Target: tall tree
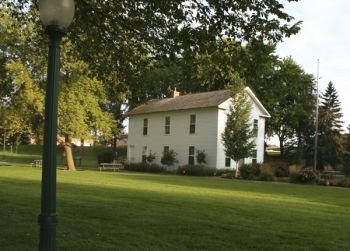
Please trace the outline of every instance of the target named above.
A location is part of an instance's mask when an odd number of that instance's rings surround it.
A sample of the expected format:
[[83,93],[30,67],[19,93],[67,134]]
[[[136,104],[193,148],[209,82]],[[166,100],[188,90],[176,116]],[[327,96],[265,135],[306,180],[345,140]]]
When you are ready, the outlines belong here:
[[[43,136],[44,106],[44,98],[46,67],[46,56],[44,40],[38,31],[42,27],[34,26],[32,22],[22,23],[11,16],[8,9],[0,10],[0,38],[4,43],[0,44],[0,56],[3,67],[0,71],[2,77],[0,81],[0,111],[5,114],[8,121],[8,133],[16,140],[24,133],[34,134],[37,139]],[[58,133],[66,137],[68,144],[65,145],[68,166],[68,170],[75,170],[69,139],[73,137],[85,138],[91,136],[91,132],[110,138],[112,130],[116,131],[116,123],[111,114],[105,107],[108,102],[105,87],[101,81],[95,77],[87,63],[83,61],[75,51],[70,40],[64,39],[61,54],[62,59],[58,113]]]
[[[314,90],[313,76],[304,72],[304,71],[292,58],[288,57],[279,61],[271,78],[270,83],[272,88],[269,88],[270,94],[268,95],[269,99],[265,103],[272,116],[267,125],[270,135],[275,134],[278,136],[280,143],[281,155],[285,154],[285,147],[286,143],[293,143],[292,147],[300,146],[304,145],[304,138],[310,136],[308,129],[313,122],[314,96],[313,92]],[[296,146],[293,141],[296,137]]]
[[228,115],[227,116],[226,126],[224,131],[221,136],[225,149],[225,154],[236,162],[236,177],[239,177],[239,161],[244,158],[252,156],[256,148],[254,141],[253,142],[254,133],[250,123],[251,104],[245,93],[243,81],[239,81],[238,79],[231,83],[232,99]]
[[318,164],[321,169],[326,165],[334,165],[340,163],[340,157],[342,153],[341,135],[342,129],[342,121],[341,104],[338,98],[337,92],[332,82],[329,82],[327,87],[325,91],[321,96],[320,112],[319,119],[319,129],[318,160]]

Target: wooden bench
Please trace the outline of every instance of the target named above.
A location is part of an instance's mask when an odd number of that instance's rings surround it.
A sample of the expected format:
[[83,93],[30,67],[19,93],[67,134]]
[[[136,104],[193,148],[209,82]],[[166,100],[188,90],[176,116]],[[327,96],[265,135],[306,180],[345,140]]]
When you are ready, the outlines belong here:
[[123,169],[123,164],[119,163],[100,163],[99,168],[100,171],[104,170],[108,170],[119,171],[121,169]]
[[32,166],[30,167],[36,167],[41,168],[42,166],[42,160],[34,160],[33,163],[29,164]]

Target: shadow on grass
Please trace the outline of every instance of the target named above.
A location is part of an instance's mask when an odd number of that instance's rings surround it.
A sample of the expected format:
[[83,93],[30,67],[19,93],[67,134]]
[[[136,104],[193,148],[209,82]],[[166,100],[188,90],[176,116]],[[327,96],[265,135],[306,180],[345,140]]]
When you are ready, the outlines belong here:
[[302,199],[306,201],[326,204],[332,206],[341,206],[350,207],[350,189],[346,188],[337,188],[311,185],[289,184],[283,184],[272,182],[254,181],[231,179],[224,179],[220,178],[214,179],[211,177],[194,177],[173,175],[157,174],[150,174],[132,173],[133,179],[166,185],[183,186],[191,188],[195,187],[207,189],[232,191],[237,190],[243,192],[260,194],[264,196],[274,195],[286,198],[289,197],[291,198]]

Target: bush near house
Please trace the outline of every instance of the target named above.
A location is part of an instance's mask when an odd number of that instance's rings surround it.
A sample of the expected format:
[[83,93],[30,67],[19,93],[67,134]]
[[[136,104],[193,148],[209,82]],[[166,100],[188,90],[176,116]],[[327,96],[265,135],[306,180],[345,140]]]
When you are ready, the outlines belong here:
[[138,163],[128,163],[130,164],[125,164],[124,169],[126,170],[140,172],[158,173],[165,172],[166,170],[165,168],[160,166],[156,164]]
[[197,161],[197,163],[201,165],[206,163],[206,154],[204,150],[198,150],[197,153],[196,157]]
[[231,169],[223,169],[223,172],[221,172],[217,173],[218,177],[219,175],[223,178],[226,178],[231,179],[235,178],[236,171]]
[[179,166],[177,170],[177,174],[183,175],[196,176],[214,176],[216,175],[218,170],[215,168],[209,167],[202,165],[185,165],[183,166]]
[[260,168],[260,174],[258,178],[259,180],[264,181],[274,181],[275,179],[275,173],[272,167],[268,164],[262,164]]
[[163,155],[161,159],[161,163],[164,165],[171,166],[178,162],[177,157],[176,159],[177,154],[174,150],[170,149],[170,150],[163,152]]
[[277,166],[279,167],[275,168],[275,176],[278,177],[289,177],[289,167],[287,166]]
[[241,179],[242,178],[248,180],[256,179],[256,177],[259,177],[260,173],[260,165],[254,165],[244,164],[239,168],[240,172]]
[[310,168],[305,168],[307,169],[304,169],[299,172],[292,172],[291,171],[289,180],[291,183],[308,184],[318,184],[320,180],[320,178],[319,173]]

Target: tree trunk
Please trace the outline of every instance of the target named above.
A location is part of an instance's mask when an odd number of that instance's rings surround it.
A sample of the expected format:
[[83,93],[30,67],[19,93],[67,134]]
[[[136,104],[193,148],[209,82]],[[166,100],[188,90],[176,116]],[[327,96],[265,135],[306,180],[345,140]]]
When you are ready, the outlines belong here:
[[66,155],[67,169],[69,171],[76,171],[76,169],[74,163],[72,151],[71,142],[72,138],[70,136],[66,136],[65,139],[64,150]]
[[280,147],[280,157],[283,157],[284,153],[284,137],[282,136],[277,136],[279,137]]
[[116,152],[117,146],[117,136],[115,133],[114,136],[112,140],[113,148],[114,154]]
[[235,178],[239,178],[240,176],[239,165],[239,161],[235,161],[236,163],[236,167]]

